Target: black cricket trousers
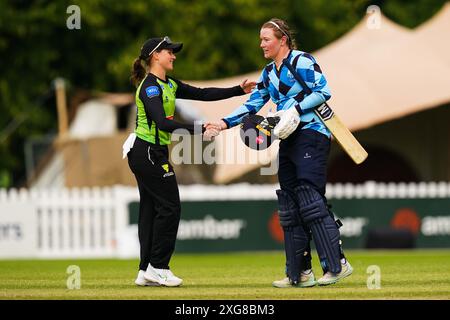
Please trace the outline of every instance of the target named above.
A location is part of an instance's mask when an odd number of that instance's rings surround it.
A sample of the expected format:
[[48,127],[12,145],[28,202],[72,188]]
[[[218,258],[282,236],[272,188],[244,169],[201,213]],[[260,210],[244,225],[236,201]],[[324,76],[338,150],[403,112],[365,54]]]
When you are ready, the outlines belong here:
[[172,165],[168,161],[169,155],[167,146],[161,146],[152,144],[137,137],[133,147],[128,154],[128,161],[130,168],[134,174],[138,185],[140,197],[138,228],[138,234],[140,245],[140,261],[139,270],[146,270],[149,263],[154,267],[160,269],[169,269],[169,263],[175,248],[176,237],[180,220],[180,204],[179,191]]

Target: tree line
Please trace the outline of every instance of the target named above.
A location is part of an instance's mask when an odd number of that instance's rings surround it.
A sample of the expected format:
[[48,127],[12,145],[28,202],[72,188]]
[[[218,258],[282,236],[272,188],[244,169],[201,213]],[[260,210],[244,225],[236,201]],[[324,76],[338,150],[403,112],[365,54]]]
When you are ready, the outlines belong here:
[[[59,76],[68,80],[72,92],[79,89],[114,92],[130,92],[134,90],[128,79],[132,62],[138,56],[140,47],[147,38],[168,35],[172,40],[184,42],[184,49],[178,55],[173,76],[183,79],[198,80],[221,78],[259,70],[266,63],[259,49],[259,27],[273,16],[287,21],[296,33],[296,39],[300,49],[311,52],[335,40],[347,32],[364,17],[368,5],[378,5],[386,16],[407,27],[415,27],[428,19],[439,10],[446,1],[440,0],[380,0],[376,1],[360,0],[278,0],[135,0],[131,1],[109,0],[48,1],[44,0],[2,0],[0,7],[0,187],[21,186],[25,180],[24,145],[26,140],[57,132],[56,109],[52,81]],[[72,5],[78,6],[80,15],[80,29],[69,29],[67,22],[70,16],[66,9]]]

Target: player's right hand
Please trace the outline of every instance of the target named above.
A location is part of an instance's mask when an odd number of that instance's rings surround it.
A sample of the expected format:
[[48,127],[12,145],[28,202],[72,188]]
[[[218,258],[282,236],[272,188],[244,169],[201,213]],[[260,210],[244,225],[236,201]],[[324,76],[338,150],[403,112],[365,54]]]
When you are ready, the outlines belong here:
[[223,120],[218,120],[220,121],[214,121],[206,122],[204,125],[207,131],[209,129],[214,129],[219,131],[227,129],[227,125],[226,124]]
[[274,130],[274,134],[280,138],[281,139],[286,139],[291,133],[295,131],[300,123],[300,117],[298,112],[295,107],[291,107],[291,108],[287,110],[281,115],[279,123],[275,126]]
[[214,128],[210,127],[211,128],[207,129],[206,130],[203,134],[203,140],[206,141],[210,141],[214,140],[214,136],[215,138],[220,132],[221,131]]

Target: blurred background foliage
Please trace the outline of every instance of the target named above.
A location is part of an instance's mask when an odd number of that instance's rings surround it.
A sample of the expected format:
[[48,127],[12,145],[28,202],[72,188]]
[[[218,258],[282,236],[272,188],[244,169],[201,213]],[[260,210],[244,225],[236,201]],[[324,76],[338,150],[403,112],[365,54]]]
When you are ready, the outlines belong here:
[[[138,55],[141,44],[149,37],[168,35],[175,41],[184,42],[184,49],[178,56],[173,76],[187,80],[213,79],[236,75],[261,69],[266,63],[259,49],[259,29],[263,22],[273,17],[285,19],[296,33],[296,39],[300,49],[310,52],[320,48],[345,34],[363,18],[369,5],[378,5],[385,16],[411,29],[427,20],[441,8],[446,1],[438,0],[390,0],[386,1],[350,0],[221,0],[135,0],[131,1],[111,0],[48,1],[44,0],[0,0],[0,187],[20,186],[24,181],[24,143],[27,139],[57,132],[55,100],[52,83],[55,78],[64,77],[72,88],[113,92],[130,92],[134,90],[128,79],[132,62]],[[81,29],[70,30],[65,26],[70,14],[65,11],[73,3],[81,8]]]

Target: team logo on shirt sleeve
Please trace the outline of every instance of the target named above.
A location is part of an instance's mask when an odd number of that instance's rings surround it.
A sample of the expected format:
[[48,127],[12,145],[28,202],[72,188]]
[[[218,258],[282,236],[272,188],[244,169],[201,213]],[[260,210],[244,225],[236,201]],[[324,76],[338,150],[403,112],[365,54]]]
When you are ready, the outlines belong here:
[[159,94],[159,90],[157,86],[150,86],[145,89],[146,93],[149,98],[156,96],[160,95]]

